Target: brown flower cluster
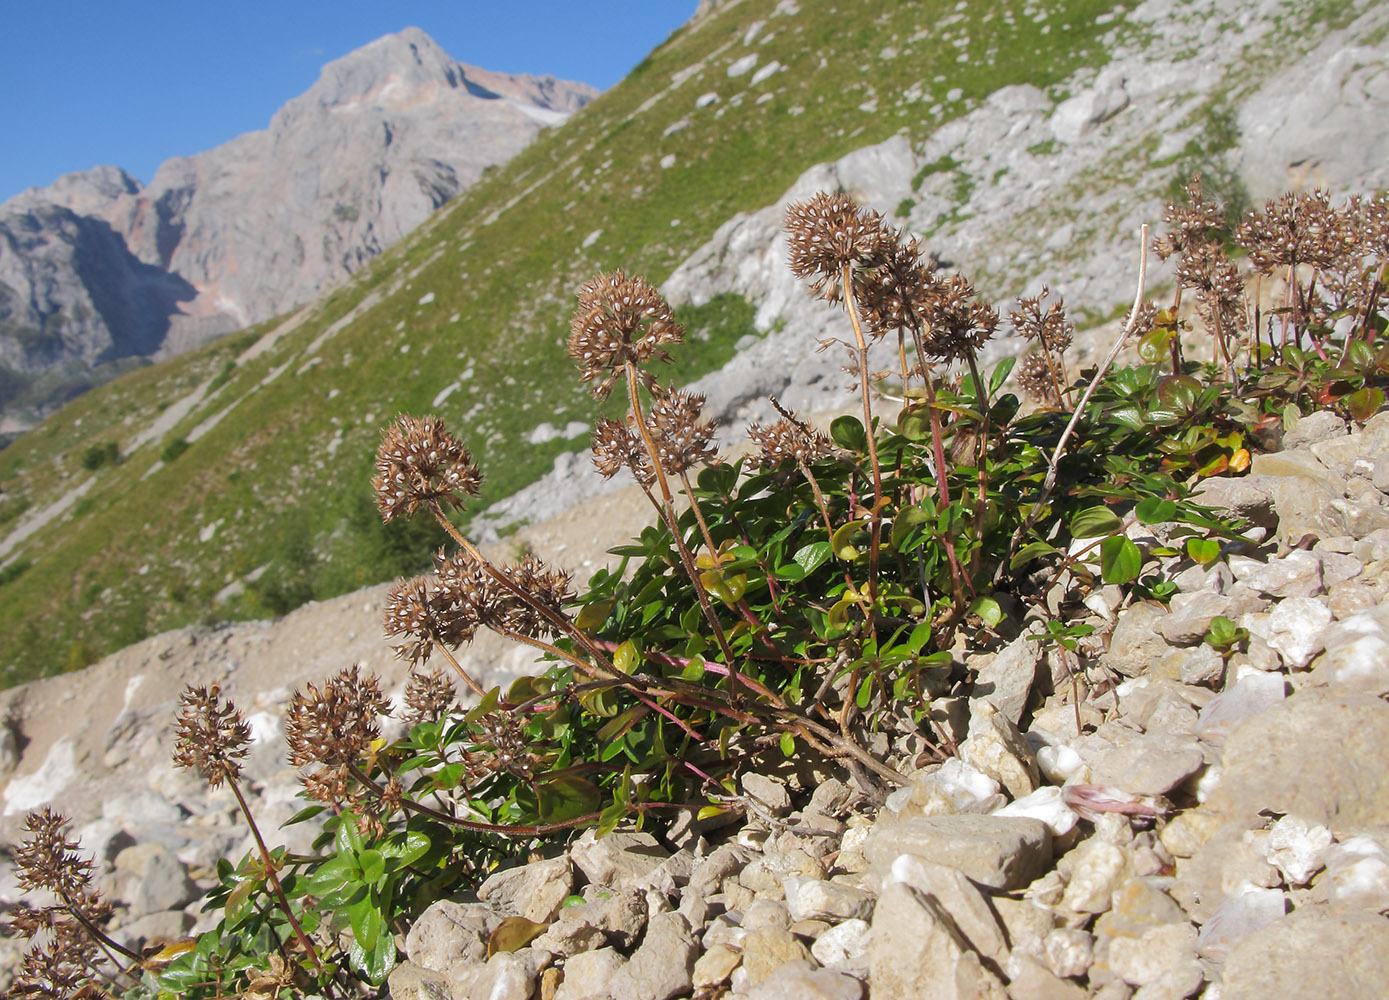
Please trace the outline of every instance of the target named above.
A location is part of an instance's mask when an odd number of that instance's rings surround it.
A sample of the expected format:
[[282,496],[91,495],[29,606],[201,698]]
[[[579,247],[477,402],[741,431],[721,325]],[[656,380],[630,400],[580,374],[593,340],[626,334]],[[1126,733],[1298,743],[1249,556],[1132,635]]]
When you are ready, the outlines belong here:
[[1051,293],[1045,285],[1039,295],[1017,298],[1019,309],[1009,314],[1015,331],[1026,339],[1035,342],[1037,349],[1024,357],[1018,365],[1017,378],[1019,385],[1032,396],[1048,404],[1060,404],[1068,382],[1064,365],[1064,352],[1072,343],[1075,327],[1066,317],[1063,300],[1059,297],[1047,306],[1042,305]]
[[46,807],[25,816],[26,840],[13,852],[19,886],[26,891],[46,890],[60,901],[55,905],[36,907],[25,904],[16,908],[8,920],[9,931],[32,942],[8,995],[18,997],[70,997],[96,976],[101,954],[89,928],[97,928],[111,916],[112,908],[92,885],[93,862],[80,854],[78,844],[66,836],[67,817]]
[[[545,612],[557,617],[573,596],[568,573],[547,569],[539,559],[529,555],[518,562],[496,568],[516,589],[509,588],[466,551],[447,556],[441,552],[436,557],[436,572],[430,577],[419,577],[397,583],[388,596],[384,625],[386,637],[406,637],[410,640],[392,646],[397,656],[414,664],[427,661],[436,643],[452,650],[471,641],[479,627],[535,638],[553,634],[555,628]],[[515,590],[524,592],[525,600]]]
[[419,419],[402,414],[386,431],[377,454],[373,482],[379,510],[384,522],[400,515],[412,516],[423,506],[435,501],[461,508],[466,497],[477,493],[481,483],[481,474],[470,453],[436,416]]
[[[713,421],[700,420],[706,397],[677,390],[658,393],[647,415],[649,432],[662,470],[669,475],[680,475],[701,464],[711,464],[717,455],[712,442],[716,427]],[[624,422],[601,417],[594,429],[592,447],[594,464],[604,479],[611,478],[624,468],[628,469],[642,486],[649,487],[657,480],[649,452],[640,434],[635,429],[635,417],[630,414]]]
[[629,277],[618,271],[599,274],[581,286],[578,295],[578,307],[571,320],[571,335],[568,342],[568,353],[581,370],[581,381],[593,383],[591,390],[596,399],[604,399],[609,395],[618,375],[629,362],[638,368],[638,376],[649,384],[652,378],[642,370],[651,362],[670,360],[663,346],[679,342],[683,336],[683,327],[676,321],[669,305],[654,286],[641,277]]
[[808,466],[833,454],[833,446],[827,437],[821,433],[789,419],[784,418],[765,428],[758,424],[751,425],[748,430],[749,438],[757,445],[759,450],[756,460],[760,469],[774,468],[789,462],[801,466]]
[[352,768],[361,761],[380,734],[378,718],[387,711],[388,705],[375,675],[362,676],[355,664],[326,681],[321,689],[312,683],[294,694],[287,714],[286,735],[292,765],[301,768],[317,764],[322,766],[301,778],[309,795],[321,801],[338,802],[350,798]]
[[626,420],[621,422],[606,417],[600,418],[595,426],[592,438],[593,463],[604,479],[610,479],[623,469],[628,469],[642,486],[649,488],[655,481],[655,474],[650,462],[649,454],[639,433],[632,429],[635,418],[629,414]]
[[812,280],[813,292],[836,302],[842,295],[843,268],[873,268],[885,262],[891,253],[893,242],[879,212],[863,209],[844,193],[827,194],[822,192],[807,201],[794,203],[788,207],[785,218],[790,269],[799,278]]
[[922,333],[933,301],[940,288],[941,280],[937,274],[935,260],[924,255],[919,241],[899,230],[885,229],[887,247],[877,265],[860,273],[855,279],[855,294],[862,308],[865,323],[878,339],[891,330],[911,329]]
[[185,769],[197,769],[212,788],[217,788],[226,780],[234,781],[239,777],[251,738],[250,729],[233,703],[221,700],[219,684],[208,687],[188,687],[180,697],[181,711],[175,723],[175,747],[172,757],[174,764]]
[[997,311],[978,299],[971,283],[960,275],[953,275],[940,283],[927,305],[926,316],[930,329],[925,344],[925,352],[930,359],[946,362],[974,357],[995,331],[998,321]]
[[1248,250],[1250,263],[1263,274],[1271,274],[1278,268],[1306,265],[1316,268],[1331,267],[1345,255],[1348,246],[1346,220],[1332,208],[1328,192],[1317,190],[1303,193],[1287,193],[1268,203],[1263,211],[1251,211],[1238,227],[1235,235],[1237,242]]
[[405,709],[402,719],[409,728],[423,723],[436,723],[445,718],[457,705],[455,691],[452,681],[442,670],[437,668],[428,673],[413,669],[408,679],[404,695]]

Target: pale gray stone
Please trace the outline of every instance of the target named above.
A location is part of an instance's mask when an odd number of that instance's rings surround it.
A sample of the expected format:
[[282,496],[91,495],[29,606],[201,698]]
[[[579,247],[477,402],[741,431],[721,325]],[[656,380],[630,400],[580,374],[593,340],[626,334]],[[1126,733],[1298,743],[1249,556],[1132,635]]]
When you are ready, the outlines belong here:
[[590,830],[576,841],[569,852],[572,861],[590,883],[613,886],[633,885],[665,862],[670,855],[651,834],[643,832],[613,832],[600,839]]
[[1282,673],[1262,673],[1251,671],[1241,676],[1234,684],[1207,704],[1200,712],[1195,732],[1204,742],[1221,746],[1238,725],[1281,702],[1285,699],[1286,681]]
[[1283,449],[1287,450],[1328,440],[1346,435],[1346,422],[1331,410],[1317,410],[1307,415],[1297,418],[1295,423],[1283,436]]
[[566,956],[608,945],[627,948],[639,937],[646,922],[647,910],[644,898],[634,891],[601,888],[596,891],[590,890],[588,902],[563,908],[541,936],[535,939],[533,946]]
[[826,967],[866,968],[867,943],[871,932],[869,924],[862,919],[850,919],[836,925],[817,936],[811,946],[811,951],[814,958]]
[[1295,550],[1282,557],[1272,557],[1264,561],[1238,555],[1229,556],[1228,562],[1231,570],[1238,581],[1260,592],[1276,598],[1299,597],[1315,597],[1323,591],[1322,559],[1317,553],[1304,550]]
[[505,917],[485,904],[462,904],[447,900],[440,900],[430,905],[411,926],[406,936],[405,951],[411,962],[428,971],[446,973],[457,964],[479,965],[487,959],[487,940]]
[[815,879],[823,878],[826,873],[825,865],[819,860],[811,857],[799,849],[768,853],[748,864],[738,875],[738,882],[755,893],[774,899],[784,898],[783,880],[790,874]]
[[1265,1000],[1273,996],[1315,997],[1319,1000],[1355,1000],[1384,995],[1384,986],[1389,980],[1389,922],[1376,913],[1325,911],[1313,908],[1292,913],[1245,937],[1230,951],[1223,969],[1223,1000]]
[[1389,814],[1389,783],[1367,780],[1358,762],[1389,760],[1389,706],[1379,699],[1360,695],[1339,695],[1308,688],[1243,723],[1229,736],[1224,748],[1222,778],[1205,806],[1230,817],[1254,821],[1261,810],[1297,815],[1305,820],[1335,829],[1358,830],[1380,825]]
[[779,817],[786,816],[791,810],[791,799],[784,783],[772,778],[752,772],[747,772],[741,777],[744,794],[753,799],[774,816]]
[[953,920],[956,929],[973,950],[1001,965],[1006,959],[1008,951],[1006,935],[989,901],[975,884],[957,869],[904,853],[894,861],[884,883],[901,882],[937,900]]
[[865,990],[860,980],[849,974],[829,969],[816,969],[812,963],[802,960],[793,960],[778,967],[771,976],[755,987],[747,996],[748,1000],[862,1000]]
[[600,948],[571,955],[564,963],[564,978],[555,994],[554,1000],[580,1000],[608,994],[612,976],[628,961],[613,948]]
[[1007,994],[998,979],[982,965],[977,954],[968,947],[942,906],[931,897],[901,882],[886,885],[874,915],[868,951],[874,999],[882,1000],[1004,1000]]
[[115,897],[126,902],[134,913],[146,914],[179,909],[199,896],[200,892],[188,877],[183,865],[164,845],[154,842],[136,843],[122,850],[115,858],[116,882]]
[[649,921],[644,938],[627,963],[613,975],[607,988],[614,996],[636,1000],[666,1000],[689,992],[693,984],[693,972],[698,950],[692,930],[683,916],[677,913],[669,912],[654,915]]
[[823,919],[833,923],[849,919],[864,919],[871,915],[875,899],[874,894],[848,885],[789,874],[783,880],[787,909],[792,921]]
[[1205,757],[1195,736],[1170,733],[1158,729],[1139,733],[1120,724],[1108,724],[1096,733],[1071,742],[1071,746],[1090,769],[1091,781],[1096,784],[1113,786],[1138,795],[1165,794],[1204,767]]
[[1126,676],[1142,675],[1166,650],[1168,644],[1158,629],[1166,614],[1146,604],[1135,604],[1120,617],[1111,637],[1109,648],[1103,659],[1108,667]]
[[538,923],[546,923],[556,916],[564,899],[571,895],[573,884],[572,865],[567,857],[559,857],[501,871],[489,876],[477,890],[477,897],[503,913],[519,915]]
[[996,889],[1011,890],[1026,885],[1043,872],[1050,859],[1052,833],[1045,823],[1034,819],[962,814],[917,818],[874,829],[865,845],[864,853],[876,870],[886,873],[901,854],[910,854],[954,868],[976,883]]
[[811,956],[809,949],[787,929],[772,927],[764,927],[746,932],[741,940],[743,957],[741,967],[734,979],[735,986],[739,986],[740,979],[747,987],[754,987],[773,977],[778,969],[787,962],[808,960]]
[[1035,754],[1016,724],[987,701],[980,701],[974,706],[967,738],[960,747],[960,759],[998,781],[1013,799],[1025,796],[1037,789],[1040,778]]
[[1008,992],[1009,1000],[1085,1000],[1091,994],[1078,984],[1057,976],[1033,957],[1015,953],[1006,971],[1009,975]]
[[552,956],[546,951],[527,948],[516,952],[500,952],[491,956],[483,966],[457,966],[449,973],[449,983],[453,996],[462,1000],[530,1000],[535,991],[537,975],[550,964]]
[[1019,723],[1027,703],[1042,655],[1040,644],[1025,636],[1020,636],[991,658],[979,669],[971,696],[971,705],[986,700],[1015,725]]
[[1045,955],[1048,968],[1059,978],[1071,978],[1085,975],[1094,961],[1094,936],[1080,928],[1057,928],[1048,935],[1044,943]]
[[1267,888],[1246,884],[1224,898],[1211,918],[1204,923],[1198,936],[1197,946],[1200,956],[1217,961],[1224,961],[1232,947],[1249,935],[1283,917],[1287,907],[1286,896],[1281,889]]
[[400,962],[391,972],[387,981],[389,993],[392,1000],[452,1000],[448,977],[441,972],[425,968],[409,960]]
[[[1058,861],[1058,869],[1069,877],[1060,904],[1073,912],[1097,914],[1110,909],[1112,895],[1130,872],[1129,856],[1123,849],[1097,836],[1086,839]],[[1048,963],[1060,975],[1074,975],[1078,973],[1060,973],[1055,964]]]

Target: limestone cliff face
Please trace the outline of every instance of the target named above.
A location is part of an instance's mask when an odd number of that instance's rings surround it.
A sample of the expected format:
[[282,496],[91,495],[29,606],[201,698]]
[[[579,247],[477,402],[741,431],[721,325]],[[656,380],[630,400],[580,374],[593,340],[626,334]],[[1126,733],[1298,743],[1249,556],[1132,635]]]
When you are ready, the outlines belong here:
[[[562,121],[597,94],[584,84],[496,73],[457,63],[420,29],[410,28],[378,40],[324,67],[317,84],[278,111],[267,129],[238,137],[214,150],[165,162],[145,188],[118,167],[104,167],[65,176],[45,189],[30,189],[0,206],[0,365],[21,376],[82,371],[112,358],[174,354],[227,331],[260,321],[317,296],[399,239],[492,166],[515,156],[544,126]],[[0,390],[0,411],[13,400]]]

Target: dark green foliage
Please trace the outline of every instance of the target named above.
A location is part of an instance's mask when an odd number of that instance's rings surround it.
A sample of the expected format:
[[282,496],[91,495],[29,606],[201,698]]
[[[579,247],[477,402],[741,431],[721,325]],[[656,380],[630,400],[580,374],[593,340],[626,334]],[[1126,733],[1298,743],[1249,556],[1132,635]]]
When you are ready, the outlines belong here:
[[161,451],[160,456],[160,460],[166,463],[170,463],[178,459],[191,446],[185,438],[179,437],[169,441]]
[[92,472],[104,466],[116,464],[120,457],[118,447],[115,442],[105,442],[88,447],[83,451],[80,461],[81,467]]

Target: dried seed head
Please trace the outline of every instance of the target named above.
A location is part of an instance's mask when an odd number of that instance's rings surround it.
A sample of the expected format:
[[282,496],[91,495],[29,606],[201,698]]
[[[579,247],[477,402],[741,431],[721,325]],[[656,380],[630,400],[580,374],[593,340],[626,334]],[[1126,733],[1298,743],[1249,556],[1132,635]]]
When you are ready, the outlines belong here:
[[250,728],[234,705],[220,698],[220,685],[214,684],[209,687],[188,687],[180,697],[181,710],[175,724],[176,742],[172,757],[174,764],[185,769],[197,769],[212,788],[218,788],[226,780],[235,781],[239,776],[251,739]]
[[456,706],[455,690],[452,682],[442,670],[436,668],[428,674],[413,669],[407,682],[404,697],[406,709],[402,717],[408,728],[423,723],[436,723],[446,717]]
[[464,505],[465,496],[476,495],[481,483],[481,474],[468,450],[445,427],[437,417],[431,416],[419,419],[403,414],[386,431],[377,454],[373,485],[383,522],[400,515],[413,516],[420,507],[434,501],[457,507]]
[[542,612],[563,616],[563,607],[575,599],[569,574],[561,570],[549,570],[539,558],[527,556],[518,562],[502,567],[503,574],[516,586],[527,594],[529,599],[524,602],[510,592],[505,618],[510,630],[534,639],[555,633],[554,625]]
[[1194,247],[1219,241],[1219,237],[1225,228],[1224,212],[1222,207],[1207,200],[1202,190],[1200,174],[1196,173],[1184,187],[1188,202],[1181,206],[1175,201],[1169,202],[1163,218],[1169,229],[1168,233],[1154,238],[1154,248],[1160,259],[1165,260],[1175,253],[1185,253]]
[[655,481],[655,474],[651,467],[649,456],[640,435],[630,428],[630,414],[627,422],[619,422],[605,417],[600,419],[594,429],[592,440],[593,463],[604,479],[610,479],[624,468],[630,470],[641,486],[650,487]]
[[477,625],[476,619],[461,611],[453,590],[445,588],[438,579],[417,577],[396,583],[388,595],[384,619],[384,634],[389,638],[406,636],[413,640],[392,645],[396,656],[409,661],[412,665],[428,661],[436,644],[453,649],[472,641]]
[[1039,296],[1031,297],[1018,297],[1019,310],[1009,314],[1016,332],[1027,339],[1037,341],[1041,348],[1057,356],[1066,350],[1072,343],[1075,327],[1066,317],[1063,299],[1059,298],[1044,309],[1042,303],[1049,295],[1049,289],[1044,286]]
[[1043,405],[1055,405],[1059,402],[1052,377],[1051,370],[1044,355],[1039,351],[1033,351],[1023,357],[1017,367],[1015,377],[1018,384],[1031,398]]
[[883,254],[883,261],[876,266],[862,271],[855,276],[855,295],[861,307],[864,321],[874,337],[881,337],[891,330],[904,329],[923,331],[929,302],[936,293],[940,280],[936,273],[936,261],[923,257],[919,242],[914,238],[908,239],[901,230],[886,229],[890,242]]
[[1317,268],[1331,266],[1344,251],[1341,228],[1326,191],[1318,190],[1304,193],[1288,193],[1266,204],[1263,212],[1253,211],[1241,222],[1236,231],[1236,241],[1248,250],[1251,264],[1264,274],[1271,274],[1276,268],[1309,265]]
[[714,422],[699,420],[706,398],[701,394],[673,391],[655,400],[650,408],[649,421],[657,458],[663,470],[669,474],[678,475],[700,464],[710,464],[716,456],[716,450],[710,443],[716,428]]
[[942,361],[953,361],[976,355],[985,342],[991,337],[997,325],[998,317],[994,309],[976,298],[975,291],[970,282],[958,275],[953,275],[939,284],[927,307],[927,317],[931,330],[924,344],[926,356]]
[[31,811],[26,816],[25,829],[29,836],[14,852],[18,883],[25,890],[44,889],[71,903],[88,896],[94,862],[80,854],[78,842],[66,838],[67,816],[45,807],[40,811]]
[[822,192],[807,201],[794,203],[788,207],[785,218],[790,269],[798,278],[811,279],[813,292],[833,301],[840,297],[843,268],[872,268],[884,263],[890,257],[894,242],[879,213],[861,208],[844,193],[828,194]]
[[100,954],[97,945],[79,922],[64,910],[55,907],[26,911],[30,915],[44,915],[31,923],[19,914],[28,908],[21,907],[9,924],[15,933],[32,941],[40,937],[45,939],[26,953],[6,996],[22,1000],[69,1000],[76,997],[101,996],[104,992],[93,992],[93,985],[104,980],[97,970]]
[[684,328],[676,321],[669,305],[654,286],[641,277],[629,278],[619,271],[599,274],[581,287],[578,296],[578,307],[571,320],[571,335],[568,342],[568,353],[581,370],[581,381],[592,382],[591,391],[597,399],[607,398],[618,375],[629,361],[637,367],[639,378],[650,385],[651,377],[643,368],[653,361],[668,361],[669,356],[662,347],[682,340]]
[[292,764],[297,767],[318,763],[329,765],[347,765],[356,763],[380,734],[377,718],[388,710],[388,706],[375,675],[362,676],[355,665],[326,681],[321,690],[310,682],[304,691],[295,691],[287,716],[286,734]]
[[790,462],[807,466],[832,454],[833,448],[829,440],[820,432],[806,429],[788,419],[782,419],[767,428],[755,423],[749,427],[748,436],[759,448],[757,463],[763,469],[775,467]]

